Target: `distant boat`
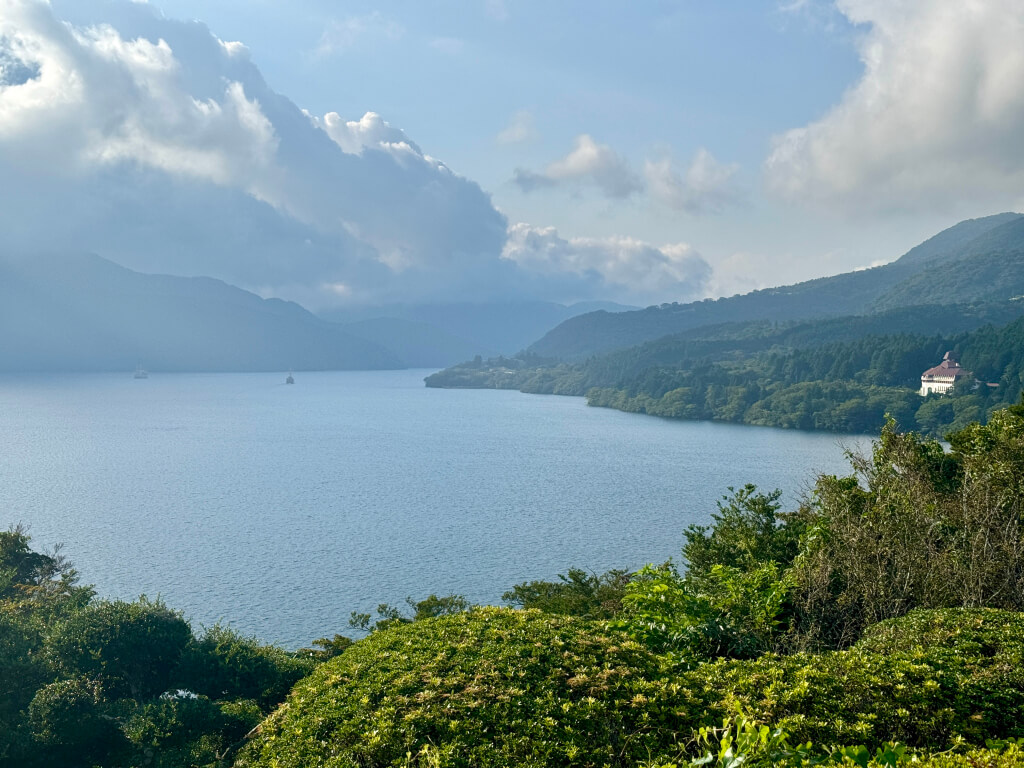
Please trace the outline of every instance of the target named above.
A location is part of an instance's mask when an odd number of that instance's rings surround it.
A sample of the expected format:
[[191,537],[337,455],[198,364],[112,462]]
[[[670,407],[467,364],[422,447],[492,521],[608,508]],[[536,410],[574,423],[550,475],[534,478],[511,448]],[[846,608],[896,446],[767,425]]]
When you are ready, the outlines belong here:
[[286,384],[291,385],[295,383],[292,373],[291,374],[290,372],[285,381]]
[[133,379],[148,379],[148,372],[141,367],[141,365],[136,367],[136,369],[133,375]]

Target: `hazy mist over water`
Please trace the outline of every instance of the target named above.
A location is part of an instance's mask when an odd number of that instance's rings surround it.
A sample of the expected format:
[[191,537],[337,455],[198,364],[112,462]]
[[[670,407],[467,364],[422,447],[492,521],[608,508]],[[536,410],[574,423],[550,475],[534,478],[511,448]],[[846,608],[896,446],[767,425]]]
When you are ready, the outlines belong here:
[[503,591],[526,579],[550,578],[574,565],[598,571],[662,561],[678,554],[686,524],[705,521],[728,486],[753,482],[766,489],[781,487],[788,507],[817,471],[844,471],[843,449],[866,439],[709,423],[675,422],[587,407],[583,398],[524,395],[517,392],[425,389],[422,371],[297,373],[295,386],[284,386],[284,374],[158,375],[138,382],[129,375],[0,376],[0,507],[4,524],[27,524],[37,550],[61,542],[86,581],[107,597],[159,596],[199,625],[221,622],[293,648],[334,632],[345,633],[350,611],[371,611],[379,603],[456,592],[476,602],[497,603]]

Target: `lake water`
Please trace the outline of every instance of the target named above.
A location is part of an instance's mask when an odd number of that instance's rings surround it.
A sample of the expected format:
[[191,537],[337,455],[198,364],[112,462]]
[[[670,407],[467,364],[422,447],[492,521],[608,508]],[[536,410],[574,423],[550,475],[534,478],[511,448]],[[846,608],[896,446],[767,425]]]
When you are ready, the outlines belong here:
[[517,392],[425,389],[422,380],[427,371],[300,373],[294,386],[283,385],[284,374],[157,375],[142,381],[126,375],[0,376],[0,525],[26,523],[38,549],[64,541],[66,553],[102,597],[160,596],[200,626],[220,622],[291,648],[346,629],[350,611],[370,611],[379,603],[455,592],[479,603],[498,603],[503,592],[524,579],[552,578],[574,565],[599,572],[615,567],[632,568],[678,555],[685,526],[706,520],[727,487],[753,482],[766,489],[780,487],[790,507],[819,471],[844,472],[843,449],[866,439],[709,423],[676,422],[588,407],[582,398],[524,395]]

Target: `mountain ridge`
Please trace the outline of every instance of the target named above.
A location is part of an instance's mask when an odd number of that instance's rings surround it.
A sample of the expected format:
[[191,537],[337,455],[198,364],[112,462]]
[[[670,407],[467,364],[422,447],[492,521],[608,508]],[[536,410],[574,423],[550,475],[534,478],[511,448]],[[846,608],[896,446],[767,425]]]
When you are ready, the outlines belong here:
[[800,282],[792,285],[763,289],[746,294],[685,304],[669,304],[613,315],[593,313],[571,318],[554,328],[527,348],[528,353],[542,357],[570,361],[629,347],[665,336],[698,327],[720,323],[770,319],[784,321],[866,314],[881,308],[889,309],[900,304],[894,300],[881,307],[874,306],[886,294],[898,295],[896,288],[928,269],[929,264],[957,260],[957,255],[969,254],[972,242],[984,248],[986,236],[1003,227],[1007,227],[999,241],[1005,247],[1007,240],[1019,234],[1021,246],[1024,251],[1024,214],[1002,213],[960,222],[928,239],[894,261],[878,267]]

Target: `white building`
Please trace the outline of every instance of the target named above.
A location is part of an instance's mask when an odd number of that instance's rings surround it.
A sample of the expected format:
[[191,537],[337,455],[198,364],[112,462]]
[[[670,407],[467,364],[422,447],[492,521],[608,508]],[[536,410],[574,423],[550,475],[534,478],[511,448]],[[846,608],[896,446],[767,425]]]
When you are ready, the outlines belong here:
[[962,368],[952,352],[947,352],[939,365],[929,369],[922,374],[920,396],[926,396],[931,393],[945,394],[951,390],[957,382],[971,376],[970,372]]

